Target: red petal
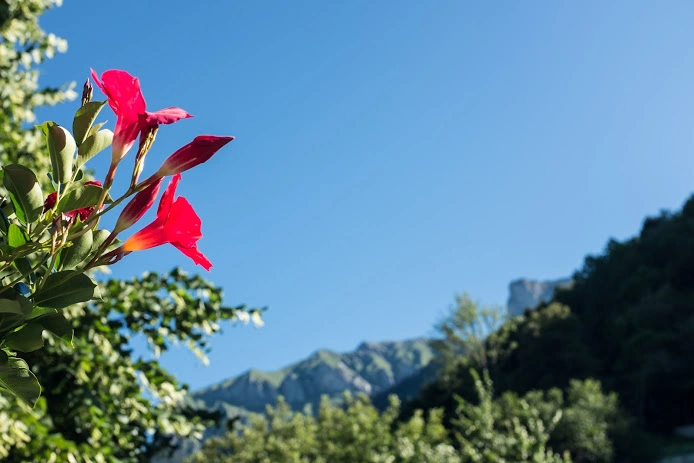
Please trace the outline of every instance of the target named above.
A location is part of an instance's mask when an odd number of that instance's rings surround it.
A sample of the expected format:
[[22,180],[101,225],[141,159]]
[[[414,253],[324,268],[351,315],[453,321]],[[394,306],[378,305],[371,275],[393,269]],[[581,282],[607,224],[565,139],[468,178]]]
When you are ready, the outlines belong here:
[[44,205],[44,212],[45,212],[51,209],[55,206],[57,198],[57,194],[58,193],[54,192],[48,195],[45,200]]
[[122,246],[124,251],[127,252],[143,250],[158,246],[169,242],[168,238],[163,227],[159,223],[153,222],[148,225],[128,238]]
[[170,182],[162,196],[160,202],[157,212],[157,221],[166,221],[168,218],[170,209],[173,202],[176,189],[179,182],[181,178],[180,174],[173,176]]
[[169,216],[165,226],[168,234],[172,242],[175,242],[185,247],[192,247],[202,237],[201,228],[201,220],[186,199],[182,197],[178,197],[172,205],[170,209]]
[[123,70],[109,70],[104,72],[99,80],[96,72],[92,70],[92,76],[95,82],[107,97],[110,106],[118,117],[124,116],[137,119],[138,114],[144,113],[146,104],[140,88],[139,80]]
[[148,125],[170,124],[182,119],[194,117],[182,109],[175,107],[170,107],[154,112],[146,112],[140,116],[142,122]]
[[185,255],[191,258],[195,263],[195,264],[200,265],[208,271],[209,271],[213,264],[200,252],[196,246],[190,247],[184,247],[175,243],[171,243]]

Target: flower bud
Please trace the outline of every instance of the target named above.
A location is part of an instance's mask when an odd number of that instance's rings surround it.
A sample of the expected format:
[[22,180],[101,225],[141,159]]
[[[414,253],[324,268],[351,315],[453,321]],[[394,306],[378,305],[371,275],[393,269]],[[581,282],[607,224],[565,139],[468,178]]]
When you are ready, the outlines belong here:
[[235,138],[230,136],[225,137],[221,137],[209,135],[202,135],[196,137],[192,142],[182,147],[168,157],[154,176],[161,177],[180,173],[207,161],[210,158],[222,147]]
[[139,220],[152,205],[157,197],[160,186],[162,182],[163,178],[159,178],[146,188],[136,194],[124,208],[119,217],[113,231],[113,235],[117,234],[131,226]]
[[88,78],[87,79],[84,84],[83,89],[81,104],[81,106],[85,106],[86,104],[92,100],[93,92],[93,87],[90,82]]

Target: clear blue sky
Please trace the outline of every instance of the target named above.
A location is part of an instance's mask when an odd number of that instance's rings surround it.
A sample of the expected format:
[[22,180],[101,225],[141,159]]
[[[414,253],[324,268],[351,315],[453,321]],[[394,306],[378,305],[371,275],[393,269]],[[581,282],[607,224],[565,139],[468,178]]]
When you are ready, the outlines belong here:
[[[580,266],[586,253],[600,253],[609,237],[623,239],[636,234],[645,216],[680,207],[694,186],[694,2],[608,2],[318,1],[144,1],[94,2],[65,0],[64,6],[44,15],[43,27],[69,40],[69,51],[43,66],[42,84],[85,80],[90,69],[120,68],[140,77],[149,110],[178,105],[197,117],[161,129],[147,166],[152,171],[165,156],[201,132],[238,137],[207,164],[185,174],[178,191],[191,201],[204,222],[200,248],[215,263],[209,278],[225,289],[226,303],[269,306],[264,329],[229,326],[212,340],[211,366],[205,367],[182,349],[164,356],[164,364],[195,389],[252,368],[275,369],[320,349],[350,350],[363,340],[403,339],[427,334],[458,292],[466,291],[483,302],[505,304],[508,281],[522,276],[541,279],[567,276]],[[165,271],[176,265],[203,273],[171,246],[129,256],[112,270],[123,278],[149,270]],[[39,116],[70,126],[75,104],[43,112]]]

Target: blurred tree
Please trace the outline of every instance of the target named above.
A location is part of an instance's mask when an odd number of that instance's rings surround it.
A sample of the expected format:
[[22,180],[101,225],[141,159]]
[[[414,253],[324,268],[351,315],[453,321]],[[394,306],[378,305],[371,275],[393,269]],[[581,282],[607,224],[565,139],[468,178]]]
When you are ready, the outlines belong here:
[[[591,348],[587,345],[583,322],[565,305],[553,302],[508,320],[482,340],[474,336],[465,337],[451,334],[465,329],[479,311],[466,298],[443,324],[460,328],[446,330],[448,334],[437,343],[440,352],[459,352],[459,355],[442,355],[442,373],[436,380],[423,388],[418,397],[404,406],[401,419],[406,419],[416,410],[442,408],[445,412],[444,423],[450,430],[461,424],[457,396],[477,417],[487,410],[472,408],[492,399],[488,381],[493,381],[500,398],[493,401],[501,409],[486,417],[487,434],[502,440],[490,448],[502,449],[509,444],[501,431],[492,431],[495,419],[506,424],[506,430],[532,428],[531,423],[539,416],[545,424],[552,423],[557,412],[563,413],[546,444],[560,454],[569,453],[574,461],[589,462],[652,462],[656,456],[652,438],[646,434],[619,408],[617,394],[602,394],[600,383],[594,380],[577,381],[571,378],[586,378],[600,371],[601,362],[592,356]],[[462,339],[472,339],[471,347],[461,348]],[[470,372],[475,369],[482,372],[482,380]],[[525,427],[513,423],[513,417],[519,418]],[[474,454],[474,443],[467,444],[469,453]],[[483,349],[487,352],[487,356],[473,355]],[[539,415],[528,414],[535,409]],[[466,427],[473,418],[469,416]],[[628,436],[639,436],[636,440]]]
[[[67,42],[51,33],[47,33],[39,27],[38,18],[47,9],[60,4],[61,0],[0,0],[0,92],[1,107],[0,112],[0,164],[21,163],[38,172],[48,172],[49,156],[36,156],[43,152],[45,143],[39,130],[23,130],[23,125],[35,122],[35,108],[45,105],[53,105],[76,97],[72,84],[61,88],[41,88],[38,83],[39,72],[36,66],[46,60],[67,50]],[[47,177],[39,180],[48,182]]]
[[446,317],[436,325],[435,329],[439,336],[431,342],[438,355],[438,360],[442,365],[442,375],[446,375],[455,370],[461,362],[466,365],[471,364],[477,365],[484,369],[488,368],[491,363],[495,363],[499,352],[495,345],[491,345],[487,340],[488,336],[499,328],[506,318],[506,310],[499,306],[488,307],[482,306],[471,299],[467,293],[455,296],[456,304],[450,308]]
[[448,434],[442,423],[442,413],[433,409],[426,418],[420,411],[406,422],[396,423],[400,405],[393,395],[389,408],[381,415],[366,396],[353,397],[346,393],[343,406],[332,405],[327,397],[323,398],[316,416],[293,412],[283,399],[279,399],[275,407],[268,407],[266,415],[252,415],[246,425],[221,437],[211,439],[204,444],[202,450],[192,458],[191,462],[278,463],[352,463],[356,462],[391,463],[458,463],[462,462],[452,446],[448,444]]
[[589,377],[597,371],[596,363],[584,341],[581,320],[573,314],[568,306],[556,303],[550,303],[526,312],[511,323],[506,324],[490,336],[488,342],[495,345],[499,353],[491,370],[496,384],[499,390],[510,390],[522,393],[535,389],[564,388],[568,386],[571,379]]
[[20,407],[8,397],[1,398],[9,404],[5,411],[8,430],[0,436],[6,461],[70,461],[75,458],[79,461],[103,461],[144,462],[160,451],[175,445],[182,436],[200,437],[205,426],[220,416],[192,407],[185,390],[169,372],[163,369],[156,358],[147,360],[134,356],[131,342],[134,337],[144,339],[155,354],[169,349],[172,344],[183,343],[203,358],[207,347],[206,336],[219,331],[221,320],[260,322],[259,310],[247,310],[243,307],[223,307],[221,290],[199,276],[190,276],[179,270],[166,274],[149,273],[129,281],[110,280],[100,285],[102,300],[91,304],[72,307],[66,314],[75,327],[74,349],[49,339],[45,348],[26,356],[44,386],[41,401],[34,411]]
[[481,378],[476,371],[472,370],[471,375],[475,382],[478,404],[472,404],[460,398],[453,424],[458,449],[465,462],[514,462],[559,463],[572,461],[567,450],[563,455],[554,452],[548,446],[550,435],[562,416],[562,410],[557,407],[548,419],[543,420],[539,410],[531,406],[526,399],[514,397],[514,407],[500,407],[498,402],[494,402],[492,381],[486,371]]
[[694,423],[694,370],[690,367],[694,355],[694,345],[691,340],[694,333],[694,198],[690,198],[679,212],[646,219],[639,235],[624,242],[610,241],[603,255],[586,257],[583,268],[574,275],[575,284],[571,289],[558,292],[556,300],[570,306],[583,325],[583,342],[596,362],[596,369],[592,375],[600,379],[608,387],[618,393],[623,404],[642,426],[659,433],[669,433],[675,427]]

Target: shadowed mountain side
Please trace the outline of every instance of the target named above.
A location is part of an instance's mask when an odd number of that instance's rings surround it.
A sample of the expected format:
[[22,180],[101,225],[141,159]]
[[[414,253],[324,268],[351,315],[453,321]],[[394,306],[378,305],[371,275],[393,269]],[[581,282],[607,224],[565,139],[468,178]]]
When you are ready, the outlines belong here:
[[431,362],[415,373],[389,388],[381,392],[375,394],[372,398],[372,402],[376,408],[382,411],[388,407],[389,403],[389,396],[396,395],[401,402],[408,402],[415,398],[427,384],[436,380],[440,365],[436,362]]

